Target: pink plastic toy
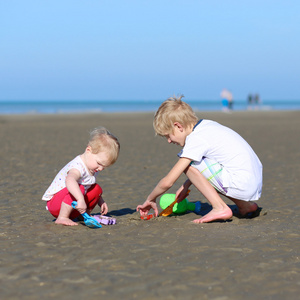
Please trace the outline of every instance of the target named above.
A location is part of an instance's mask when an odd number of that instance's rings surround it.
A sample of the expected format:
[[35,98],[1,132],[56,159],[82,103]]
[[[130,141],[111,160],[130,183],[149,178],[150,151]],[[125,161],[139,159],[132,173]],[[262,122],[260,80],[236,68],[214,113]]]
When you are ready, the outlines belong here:
[[99,223],[105,225],[112,225],[116,224],[116,220],[115,218],[99,215],[95,215],[93,216],[98,222]]

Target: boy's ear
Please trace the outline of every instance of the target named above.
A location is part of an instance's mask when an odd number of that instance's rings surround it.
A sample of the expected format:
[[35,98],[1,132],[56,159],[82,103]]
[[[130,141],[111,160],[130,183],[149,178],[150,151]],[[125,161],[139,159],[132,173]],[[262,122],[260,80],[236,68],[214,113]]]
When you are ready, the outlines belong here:
[[184,128],[181,123],[177,122],[174,122],[174,127],[177,127],[181,132]]

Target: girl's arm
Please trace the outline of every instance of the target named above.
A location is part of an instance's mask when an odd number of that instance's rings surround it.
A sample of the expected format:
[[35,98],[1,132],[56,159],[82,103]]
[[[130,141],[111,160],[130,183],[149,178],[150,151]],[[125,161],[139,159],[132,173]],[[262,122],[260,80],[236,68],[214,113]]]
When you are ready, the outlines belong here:
[[103,199],[102,196],[101,196],[98,202],[98,206],[99,205],[101,209],[101,213],[102,215],[106,215],[108,211],[108,207],[106,203]]
[[67,189],[74,197],[77,201],[77,206],[76,208],[81,214],[85,212],[87,207],[84,198],[84,196],[81,191],[79,187],[78,181],[81,177],[81,176],[80,172],[76,169],[71,169],[68,173],[68,174],[65,181]]

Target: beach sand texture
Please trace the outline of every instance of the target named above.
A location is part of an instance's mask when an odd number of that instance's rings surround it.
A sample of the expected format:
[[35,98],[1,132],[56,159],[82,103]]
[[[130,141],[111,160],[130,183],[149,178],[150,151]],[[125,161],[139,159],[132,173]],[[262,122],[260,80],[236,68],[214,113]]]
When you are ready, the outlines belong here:
[[[178,146],[168,144],[162,137],[155,137],[152,125],[153,113],[120,114],[0,116],[1,159],[0,220],[1,227],[0,238],[1,244],[0,299],[83,299],[89,297],[96,299],[213,299],[217,300],[238,299],[298,299],[300,291],[299,164],[300,111],[252,111],[227,114],[219,112],[196,113],[203,118],[212,119],[232,128],[242,135],[259,155],[264,167],[264,179],[263,194],[258,203],[262,209],[259,217],[252,219],[241,219],[234,217],[229,221],[197,225],[190,222],[197,217],[193,212],[178,216],[154,218],[148,221],[141,220],[135,210],[136,206],[143,203],[146,197],[161,177],[165,176],[177,159]],[[56,226],[41,197],[61,167],[85,149],[89,130],[100,125],[105,126],[120,139],[121,147],[120,157],[116,164],[100,173],[98,180],[104,191],[103,196],[109,206],[109,215],[117,218],[117,224],[99,229],[89,229],[81,223],[74,227]],[[211,208],[202,195],[192,187],[188,201],[201,201],[204,213]],[[184,176],[169,192],[175,192],[185,178]],[[233,202],[225,200],[233,209]],[[99,213],[99,207],[94,212]]]

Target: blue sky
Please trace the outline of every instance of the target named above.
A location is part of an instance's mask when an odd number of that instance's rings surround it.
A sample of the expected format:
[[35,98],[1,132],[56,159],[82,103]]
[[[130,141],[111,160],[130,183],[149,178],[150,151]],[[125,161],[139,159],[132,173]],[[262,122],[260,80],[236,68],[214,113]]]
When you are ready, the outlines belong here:
[[189,100],[217,100],[223,87],[231,90],[235,99],[246,99],[248,92],[259,92],[263,100],[287,99],[291,100],[300,99],[300,0],[294,0],[244,0],[197,1],[193,0],[147,0],[35,0],[9,0],[0,2],[0,100],[118,100],[122,99],[141,100],[163,100],[172,95],[183,94]]

